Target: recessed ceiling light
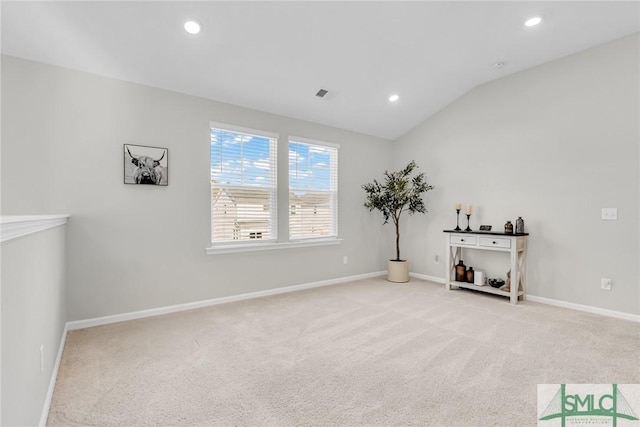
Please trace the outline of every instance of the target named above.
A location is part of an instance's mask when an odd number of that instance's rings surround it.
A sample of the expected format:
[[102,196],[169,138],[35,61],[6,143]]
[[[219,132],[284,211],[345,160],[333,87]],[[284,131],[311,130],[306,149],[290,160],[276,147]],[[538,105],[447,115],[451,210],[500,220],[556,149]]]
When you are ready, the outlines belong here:
[[526,27],[530,27],[538,25],[540,22],[541,24],[542,19],[540,16],[536,16],[527,20],[524,24]]
[[399,95],[395,94],[392,95],[388,98],[389,102],[395,102],[399,99]]
[[201,25],[197,21],[191,20],[185,22],[184,27],[185,31],[193,35],[200,33],[201,29]]

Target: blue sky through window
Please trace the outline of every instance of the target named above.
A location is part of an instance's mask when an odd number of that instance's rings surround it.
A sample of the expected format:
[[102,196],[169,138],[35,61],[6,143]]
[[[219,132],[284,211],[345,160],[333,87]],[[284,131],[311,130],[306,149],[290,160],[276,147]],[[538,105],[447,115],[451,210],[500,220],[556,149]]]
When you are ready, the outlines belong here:
[[250,135],[217,129],[211,129],[211,179],[219,184],[226,184],[232,186],[249,186],[272,187],[272,175],[275,171],[271,167],[271,148],[272,142],[271,138]]
[[295,142],[289,142],[289,182],[290,190],[312,190],[329,191],[331,184],[330,176],[331,166],[331,155],[328,149],[324,147]]
[[[211,179],[218,184],[226,184],[230,186],[247,186],[268,187],[272,186],[272,176],[274,172],[270,167],[270,157],[276,154],[269,152],[272,148],[272,140],[268,138],[219,129],[211,129]],[[305,191],[331,191],[331,155],[330,148],[291,141],[289,145],[289,185],[291,190]]]

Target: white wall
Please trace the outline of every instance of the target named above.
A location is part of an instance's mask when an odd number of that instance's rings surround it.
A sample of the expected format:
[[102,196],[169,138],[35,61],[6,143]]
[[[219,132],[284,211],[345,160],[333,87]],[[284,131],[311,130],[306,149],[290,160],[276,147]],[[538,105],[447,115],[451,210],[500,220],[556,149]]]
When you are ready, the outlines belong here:
[[[72,219],[68,225],[68,320],[78,320],[384,270],[388,242],[381,234],[380,220],[363,207],[364,193],[359,186],[388,167],[391,150],[390,141],[221,103],[5,56],[2,62],[2,214],[71,213]],[[283,142],[289,134],[341,144],[339,171],[339,235],[345,240],[341,245],[286,250],[206,256],[204,250],[210,244],[209,153],[209,124],[211,120],[280,133]],[[123,143],[169,147],[169,187],[123,185]],[[349,264],[343,265],[343,255],[348,255]]]
[[[529,294],[636,314],[640,312],[638,277],[639,244],[638,43],[637,35],[480,86],[396,142],[394,155],[389,141],[239,107],[9,57],[2,61],[2,209],[4,214],[71,213],[73,219],[68,226],[68,320],[78,320],[382,270],[392,251],[391,226],[380,227],[381,217],[364,210],[361,184],[414,158],[436,189],[427,196],[428,214],[404,218],[402,248],[416,273],[444,278],[444,229],[454,227],[456,201],[474,204],[473,229],[483,222],[501,230],[505,220],[523,216],[529,233]],[[340,234],[345,240],[341,246],[209,256],[203,253],[209,242],[209,120],[272,131],[340,143]],[[170,186],[150,188],[122,184],[122,143],[169,147]],[[466,259],[467,263],[494,275],[505,275],[503,261],[481,256]],[[618,222],[600,221],[601,207],[618,207]],[[612,277],[615,289],[609,293],[600,290],[600,277]],[[342,255],[349,255],[349,265],[342,265]]]
[[[2,367],[2,408],[0,424],[4,426],[34,426],[38,425],[51,378],[65,323],[65,227],[58,227],[4,242],[1,246],[2,256],[1,282],[2,302],[1,307]],[[40,348],[43,344],[43,371],[40,370]]]
[[[441,230],[455,228],[455,202],[474,205],[471,227],[477,230],[480,224],[492,224],[495,230],[503,230],[504,222],[522,216],[530,236],[528,262],[529,293],[537,296],[635,314],[640,314],[639,256],[639,212],[640,70],[639,39],[638,34],[477,87],[397,141],[396,167],[401,167],[414,158],[436,188],[430,195],[430,213],[425,217],[414,217],[405,222],[405,252],[413,262],[413,272],[444,278],[445,237]],[[465,254],[465,264],[490,272],[490,277],[505,276],[508,262],[486,256]],[[618,207],[619,221],[601,221],[602,207]],[[600,291],[601,277],[613,278],[613,291]],[[437,254],[441,263],[433,262]]]

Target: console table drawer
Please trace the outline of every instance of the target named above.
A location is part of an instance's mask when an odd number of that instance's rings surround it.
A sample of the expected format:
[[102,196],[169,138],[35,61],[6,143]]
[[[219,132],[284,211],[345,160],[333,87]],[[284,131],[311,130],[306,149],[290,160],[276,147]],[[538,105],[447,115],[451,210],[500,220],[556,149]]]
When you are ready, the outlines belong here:
[[472,236],[450,235],[450,243],[456,245],[470,245],[475,246],[477,243],[477,237],[473,236]]
[[507,249],[511,248],[511,239],[504,238],[479,237],[479,246],[488,247],[492,247],[503,248]]

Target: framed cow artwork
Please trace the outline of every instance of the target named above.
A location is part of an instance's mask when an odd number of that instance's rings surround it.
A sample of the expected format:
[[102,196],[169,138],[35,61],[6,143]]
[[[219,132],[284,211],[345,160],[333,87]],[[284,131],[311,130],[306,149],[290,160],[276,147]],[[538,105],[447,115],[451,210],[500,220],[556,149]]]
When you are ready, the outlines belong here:
[[168,149],[166,148],[143,146],[138,145],[124,144],[124,184],[140,184],[168,186]]

